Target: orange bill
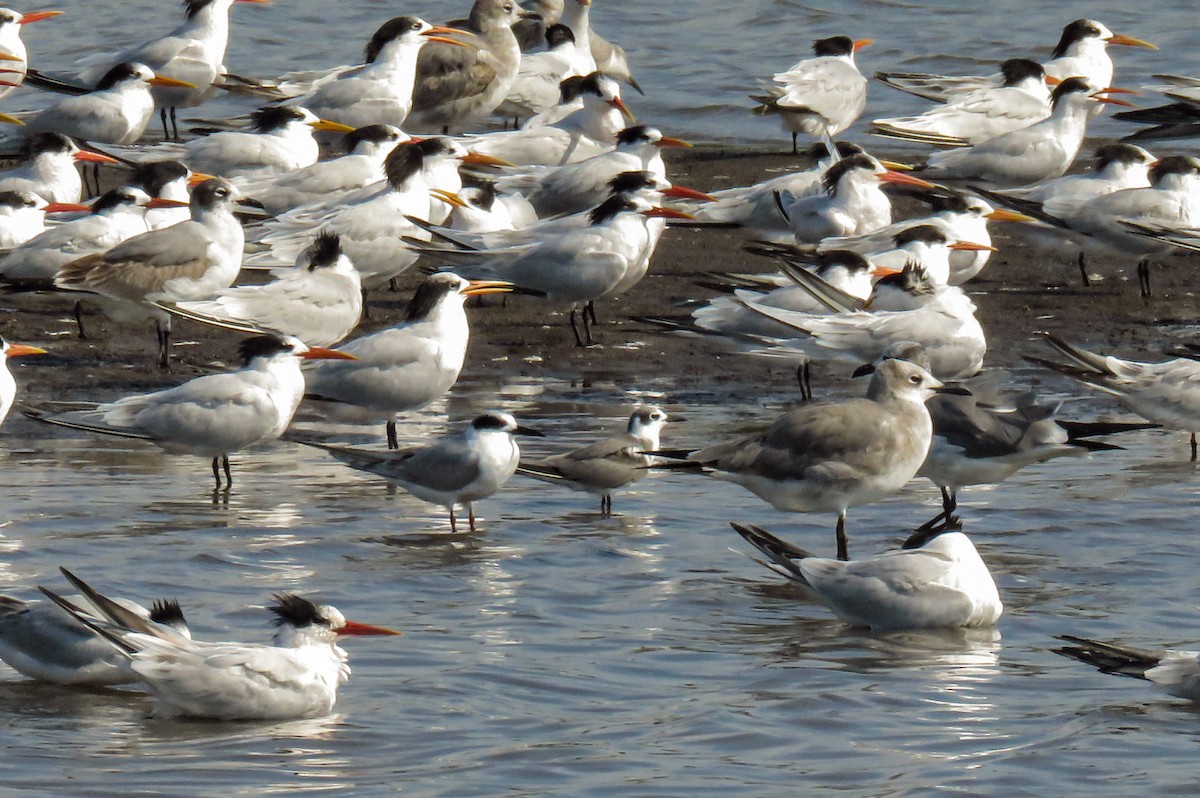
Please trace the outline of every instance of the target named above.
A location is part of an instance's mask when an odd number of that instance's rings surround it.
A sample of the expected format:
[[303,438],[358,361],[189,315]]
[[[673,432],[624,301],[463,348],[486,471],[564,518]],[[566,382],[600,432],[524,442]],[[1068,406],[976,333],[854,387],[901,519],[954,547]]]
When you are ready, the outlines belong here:
[[321,360],[325,359],[330,360],[359,360],[356,356],[339,350],[315,346],[310,348],[300,356],[304,359]]
[[54,10],[48,10],[46,11],[36,11],[23,14],[19,24],[24,25],[56,17],[61,15],[65,12]]
[[402,634],[401,632],[377,626],[347,620],[344,625],[334,631],[337,635],[352,636],[398,636]]
[[47,354],[47,350],[34,346],[19,344],[10,344],[7,350],[6,354],[8,358],[27,356]]
[[514,285],[508,281],[488,280],[471,280],[468,285],[460,293],[469,296],[476,296],[489,294],[510,292],[514,289]]

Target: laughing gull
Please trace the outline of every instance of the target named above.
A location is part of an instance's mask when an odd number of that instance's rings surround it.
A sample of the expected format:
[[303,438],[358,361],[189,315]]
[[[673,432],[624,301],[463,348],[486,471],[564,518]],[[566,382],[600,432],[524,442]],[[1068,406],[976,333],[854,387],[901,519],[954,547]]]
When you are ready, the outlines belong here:
[[1120,675],[1149,681],[1157,688],[1171,695],[1200,703],[1200,653],[1194,651],[1161,649],[1147,650],[1068,635],[1062,635],[1057,638],[1071,644],[1051,650],[1055,653],[1075,659],[1098,669],[1103,673]]
[[522,462],[517,470],[520,474],[601,496],[601,514],[610,514],[612,510],[612,491],[640,480],[645,476],[650,459],[645,453],[659,449],[661,432],[669,416],[659,407],[642,405],[631,412],[625,433],[610,436],[570,452],[541,459]]
[[1052,335],[1045,335],[1046,340],[1053,348],[1070,359],[1070,363],[1061,363],[1027,356],[1026,359],[1062,374],[1111,396],[1124,407],[1141,417],[1170,429],[1190,432],[1191,460],[1197,461],[1197,434],[1200,430],[1200,362],[1188,357],[1154,363],[1125,360],[1086,351]]
[[899,549],[859,560],[847,561],[820,558],[757,527],[732,524],[733,528],[771,562],[754,560],[789,579],[848,623],[878,631],[994,626],[1004,610],[990,571],[955,518],[950,517],[939,523],[931,523],[916,532]]
[[476,417],[464,432],[445,435],[430,445],[394,451],[378,451],[331,445],[303,439],[299,442],[322,449],[352,468],[378,475],[398,484],[419,499],[445,507],[449,513],[452,533],[457,531],[454,507],[460,504],[467,507],[470,531],[476,530],[473,502],[495,494],[516,471],[520,456],[519,447],[513,436],[519,434],[541,437],[541,432],[519,425],[512,415],[498,411],[490,411]]
[[740,484],[779,510],[790,512],[837,512],[837,557],[848,560],[848,541],[845,526],[847,508],[877,501],[898,491],[917,473],[929,450],[933,425],[923,402],[945,387],[922,367],[905,361],[892,360],[881,363],[874,373],[865,398],[833,403],[806,403],[781,416],[764,432],[691,452],[686,459],[712,469],[716,477]]

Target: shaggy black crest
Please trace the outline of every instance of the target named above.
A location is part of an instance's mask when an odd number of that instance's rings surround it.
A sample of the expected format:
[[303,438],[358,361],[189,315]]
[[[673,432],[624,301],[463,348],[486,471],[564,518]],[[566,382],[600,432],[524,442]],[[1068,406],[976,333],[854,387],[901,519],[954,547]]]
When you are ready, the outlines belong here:
[[248,366],[255,359],[261,357],[270,357],[280,353],[292,351],[292,345],[274,335],[260,335],[245,339],[239,344],[238,351],[244,366]]
[[344,135],[343,144],[346,151],[351,153],[360,143],[367,142],[378,143],[399,139],[399,134],[395,129],[387,125],[374,124],[358,128]]
[[648,127],[644,125],[635,125],[623,129],[617,134],[616,139],[617,144],[630,144],[649,140],[647,133]]
[[185,617],[179,603],[174,600],[156,600],[150,608],[149,619],[160,624],[179,627],[187,625]]
[[1136,146],[1123,143],[1112,143],[1097,148],[1095,155],[1097,171],[1102,171],[1115,162],[1129,165],[1145,162],[1145,152]]
[[404,142],[395,147],[385,160],[384,165],[385,175],[390,185],[399,189],[404,183],[421,169],[425,156],[425,152],[418,142]]
[[929,278],[925,269],[920,265],[911,262],[906,264],[900,273],[886,276],[877,282],[876,286],[885,285],[899,289],[914,295],[927,295],[932,294],[936,291],[937,287]]
[[1051,103],[1052,107],[1057,107],[1062,98],[1073,93],[1090,93],[1091,88],[1084,78],[1072,77],[1061,82],[1053,91],[1051,95]]
[[603,95],[598,81],[603,74],[599,72],[593,72],[586,76],[575,76],[569,77],[560,82],[560,102],[565,103],[573,101],[585,93],[589,93],[599,96]]
[[495,413],[485,413],[476,417],[471,423],[472,428],[476,430],[497,430],[499,431],[511,429],[511,424],[507,419]]
[[814,41],[813,46],[814,55],[818,57],[835,56],[844,56],[853,53],[853,42],[848,36],[836,36]]
[[871,265],[861,254],[848,250],[830,250],[818,254],[815,269],[817,274],[822,277],[833,269],[839,267],[843,268],[853,273],[871,270]]
[[172,160],[142,163],[137,165],[130,180],[130,184],[139,187],[152,197],[158,197],[165,186],[172,182],[188,176],[189,170],[181,162]]
[[105,90],[111,88],[121,82],[138,77],[138,73],[132,63],[125,62],[116,65],[103,75],[99,81],[95,84],[95,91]]
[[946,212],[963,213],[971,212],[972,206],[967,196],[956,192],[945,192],[941,193],[931,193],[921,197],[929,206],[934,213]]
[[1194,157],[1183,155],[1172,155],[1160,159],[1157,164],[1149,170],[1149,180],[1152,185],[1156,185],[1163,178],[1172,174],[1179,174],[1200,173],[1200,161]]
[[1077,19],[1066,26],[1063,30],[1061,37],[1052,54],[1052,59],[1064,57],[1071,45],[1086,38],[1092,38],[1101,36],[1101,30],[1089,19]]
[[630,192],[652,187],[656,185],[657,181],[654,175],[646,171],[627,171],[619,174],[608,182],[608,186],[613,194]]
[[183,0],[183,4],[185,8],[185,14],[187,19],[191,19],[201,10],[211,4],[212,0]]
[[546,29],[545,36],[548,49],[553,49],[567,43],[574,43],[576,40],[574,34],[568,26],[561,24],[555,24]]
[[267,608],[276,615],[274,622],[276,626],[290,625],[296,628],[303,628],[316,624],[328,626],[329,621],[321,615],[318,606],[312,602],[295,594],[285,593],[273,595],[276,603]]
[[253,111],[250,115],[251,124],[256,132],[265,133],[276,130],[296,121],[304,119],[304,115],[299,110],[290,106],[268,106]]
[[934,225],[923,224],[910,227],[894,235],[894,241],[897,247],[901,247],[907,244],[915,242],[922,242],[935,245],[945,243],[949,243],[950,239],[942,229]]
[[7,24],[15,23],[17,20],[15,13],[8,9],[0,9],[0,26]]
[[1006,60],[1001,67],[1004,86],[1013,86],[1027,79],[1044,76],[1045,72],[1042,66],[1036,62],[1029,59],[1022,59],[1018,58]]
[[72,152],[77,148],[70,139],[61,134],[47,131],[35,134],[28,139],[25,149],[25,158],[33,158],[43,153]]
[[15,208],[32,207],[36,205],[36,201],[32,195],[23,192],[11,191],[4,191],[0,193],[0,206]]
[[410,16],[399,16],[391,19],[382,24],[375,32],[365,47],[364,56],[366,63],[373,63],[385,46],[393,40],[410,31],[420,31],[423,27],[421,22],[418,18]]
[[[822,160],[828,157],[829,154],[826,145],[822,142],[817,142],[800,153],[804,156],[813,160]],[[847,158],[851,156],[864,153],[862,147],[854,143],[838,141],[834,143],[840,158]]]
[[459,291],[460,285],[460,280],[456,275],[449,273],[440,273],[429,276],[418,288],[407,307],[405,321],[410,322],[419,321],[427,318],[439,302],[449,293]]
[[589,220],[592,225],[600,224],[611,219],[620,213],[637,210],[637,206],[624,197],[616,196],[607,199],[589,213]]
[[871,157],[864,153],[860,153],[843,159],[829,167],[821,178],[823,187],[827,194],[834,195],[840,181],[847,173],[856,169],[865,169],[873,173],[876,167]]
[[329,230],[324,230],[317,235],[307,250],[309,256],[308,271],[314,271],[318,268],[330,267],[336,264],[341,254],[340,237],[337,233]]
[[94,214],[99,213],[124,205],[135,205],[138,201],[138,197],[126,187],[120,187],[111,190],[100,196],[91,206],[91,212]]

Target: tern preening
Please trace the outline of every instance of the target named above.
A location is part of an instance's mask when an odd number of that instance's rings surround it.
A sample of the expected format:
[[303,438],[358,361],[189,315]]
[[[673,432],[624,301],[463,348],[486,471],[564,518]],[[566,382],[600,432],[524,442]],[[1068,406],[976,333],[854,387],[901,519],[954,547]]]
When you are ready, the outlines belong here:
[[350,676],[346,652],[336,644],[344,636],[399,635],[397,631],[348,620],[334,607],[288,593],[277,593],[268,609],[274,614],[277,629],[272,645],[231,642],[197,642],[180,636],[175,638],[97,624],[52,591],[40,588],[49,598],[105,639],[127,661],[139,684],[155,697],[155,717],[224,720],[280,720],[324,716],[333,710],[339,688]]
[[784,541],[759,527],[731,524],[736,531],[770,561],[755,561],[786,577],[849,624],[879,631],[995,626],[1004,609],[991,573],[957,520],[952,517],[925,525],[907,539],[900,549],[857,560],[825,559]]
[[514,435],[521,434],[542,437],[542,432],[520,425],[509,413],[492,411],[475,417],[464,432],[448,434],[429,445],[398,450],[373,450],[332,445],[303,439],[299,442],[322,449],[352,468],[381,476],[399,485],[419,499],[445,507],[448,511],[452,532],[458,532],[454,507],[461,504],[467,509],[470,531],[477,531],[473,503],[496,493],[514,474],[519,464],[520,452]]
[[244,365],[236,371],[201,376],[176,387],[148,394],[131,396],[86,410],[53,413],[43,409],[29,409],[25,414],[37,420],[68,428],[155,443],[167,452],[210,458],[217,489],[222,485],[220,471],[224,471],[226,489],[232,484],[229,455],[234,452],[279,438],[288,426],[304,394],[304,380],[299,359],[333,359],[354,360],[353,356],[339,351],[307,346],[297,339],[259,336],[245,340],[239,349]]
[[604,514],[612,513],[612,492],[637,481],[646,475],[650,461],[648,453],[659,449],[662,431],[668,419],[668,414],[656,405],[638,406],[630,415],[624,433],[609,436],[569,452],[535,460],[521,461],[516,473],[600,496],[600,511]]

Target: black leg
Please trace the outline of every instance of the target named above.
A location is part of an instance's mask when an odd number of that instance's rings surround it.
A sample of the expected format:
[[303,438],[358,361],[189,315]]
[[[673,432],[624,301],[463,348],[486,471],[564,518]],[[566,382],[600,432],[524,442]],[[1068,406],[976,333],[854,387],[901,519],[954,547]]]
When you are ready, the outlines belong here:
[[586,306],[585,307],[583,313],[581,314],[583,323],[585,341],[587,346],[592,346],[594,342],[591,331],[591,327]]
[[177,110],[173,105],[170,109],[170,118],[173,134],[174,141],[179,141],[180,137],[178,129],[177,118]]
[[389,290],[392,292],[399,292],[399,286],[397,278],[394,277],[389,280]]
[[1148,258],[1144,258],[1138,263],[1137,270],[1142,298],[1147,298],[1151,296],[1150,279],[1150,270],[1149,268],[1150,262]]
[[82,319],[82,304],[80,301],[76,301],[74,307],[74,315],[77,325],[79,339],[87,339],[88,337],[85,331]]
[[394,450],[399,448],[396,424],[395,419],[390,419],[386,425],[387,445],[388,449]]
[[162,326],[161,322],[156,322],[156,327],[159,349],[159,364],[161,369],[170,371],[170,328]]
[[802,401],[811,401],[813,397],[811,386],[810,371],[810,364],[806,359],[797,367],[796,376],[800,391]]
[[452,533],[456,533],[457,531],[456,519],[453,506],[451,506],[450,511],[450,521],[451,525]]
[[1082,283],[1084,287],[1090,287],[1090,281],[1087,270],[1086,256],[1084,252],[1080,251],[1078,258],[1078,265],[1082,279]]
[[792,145],[792,155],[798,155],[798,146],[797,142],[798,138],[798,133],[793,131],[791,135]]
[[844,561],[848,560],[848,537],[845,527],[846,516],[844,511],[839,515],[836,529],[837,547],[837,559]]
[[226,481],[226,489],[231,488],[232,481],[230,461],[228,455],[222,455],[222,465]]
[[579,347],[583,347],[584,343],[579,333],[576,323],[576,309],[572,308],[569,317],[570,325],[576,341],[576,345]]
[[943,513],[947,517],[957,509],[956,491],[945,488],[947,487],[939,486],[942,495],[943,507]]
[[1198,450],[1197,443],[1197,437],[1195,433],[1192,433],[1190,437],[1191,457],[1191,461],[1196,463],[1197,459]]
[[370,306],[368,300],[368,291],[365,287],[362,291],[362,307],[363,319],[370,320],[371,316],[370,311]]
[[168,112],[166,107],[160,108],[160,117],[163,130],[164,140],[171,140],[171,135],[168,124]]
[[469,528],[471,532],[476,532],[476,522],[475,515],[473,509],[473,505],[469,504],[467,506],[468,512],[469,524]]
[[215,486],[214,490],[219,490],[221,486],[221,482],[219,466],[220,457],[213,457],[211,465],[215,482]]
[[585,309],[590,316],[591,324],[598,324],[598,320],[595,311],[594,300],[590,300],[586,305]]

